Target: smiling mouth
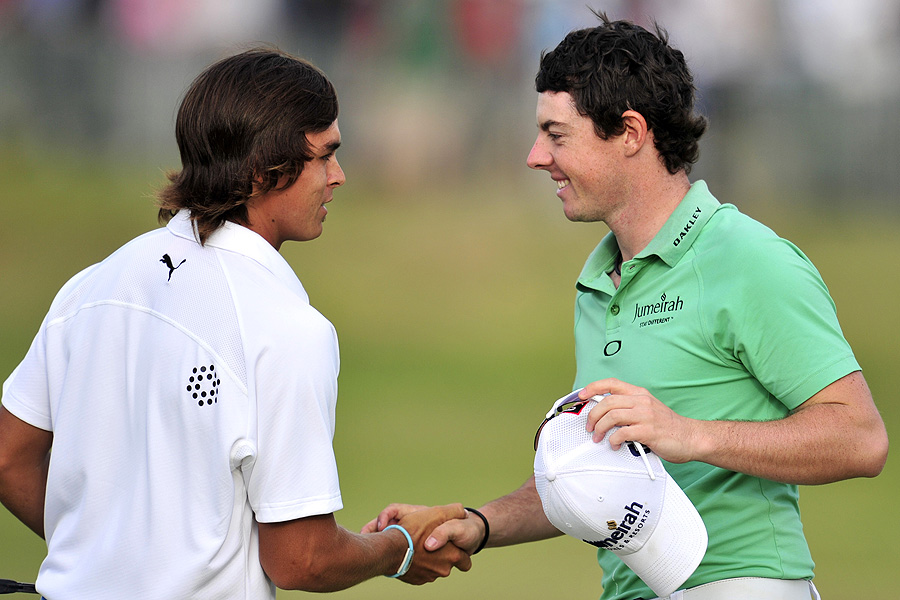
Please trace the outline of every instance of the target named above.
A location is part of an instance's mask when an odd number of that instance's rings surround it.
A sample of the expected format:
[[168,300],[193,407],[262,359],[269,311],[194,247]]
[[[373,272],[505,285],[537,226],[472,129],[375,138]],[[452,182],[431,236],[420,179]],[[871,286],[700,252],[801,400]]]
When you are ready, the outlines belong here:
[[564,180],[560,180],[556,181],[558,190],[561,190],[565,188],[570,184],[570,180],[566,179],[562,179]]

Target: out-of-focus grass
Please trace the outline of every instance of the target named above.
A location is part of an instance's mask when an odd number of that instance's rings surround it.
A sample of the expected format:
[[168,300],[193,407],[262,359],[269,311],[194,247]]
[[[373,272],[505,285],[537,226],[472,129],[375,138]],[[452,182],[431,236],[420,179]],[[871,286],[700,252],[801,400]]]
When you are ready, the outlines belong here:
[[[520,485],[531,474],[533,433],[549,403],[570,389],[573,374],[572,329],[573,282],[587,253],[606,231],[602,225],[570,224],[560,214],[550,181],[525,172],[520,182],[485,182],[452,190],[424,190],[420,196],[375,194],[351,179],[330,205],[325,235],[315,242],[285,245],[283,251],[309,292],[314,305],[335,323],[341,343],[342,365],[336,444],[345,508],[336,515],[341,524],[356,531],[389,502],[440,503],[459,501],[475,507]],[[8,152],[0,153],[0,176],[5,183],[0,233],[0,378],[5,378],[25,352],[53,295],[66,278],[157,223],[149,196],[162,179],[161,173],[102,169],[85,161],[37,163]],[[894,306],[900,287],[894,264],[900,256],[897,215],[798,214],[786,204],[774,210],[747,210],[799,245],[819,267],[835,298],[845,332],[855,349],[892,435],[900,422],[892,393],[900,383],[894,364],[900,319]],[[898,519],[884,518],[875,525],[865,515],[888,506],[900,489],[900,477],[890,463],[881,478],[804,488],[801,494],[805,525],[818,564],[817,582],[824,597],[886,599],[895,596],[888,546],[900,533]],[[343,598],[594,598],[600,595],[600,573],[591,547],[570,538],[558,538],[547,542],[487,551],[476,557],[473,570],[419,589],[381,578],[336,595]],[[0,508],[0,577],[33,580],[43,554],[44,544]],[[308,594],[279,592],[281,598],[301,598]]]

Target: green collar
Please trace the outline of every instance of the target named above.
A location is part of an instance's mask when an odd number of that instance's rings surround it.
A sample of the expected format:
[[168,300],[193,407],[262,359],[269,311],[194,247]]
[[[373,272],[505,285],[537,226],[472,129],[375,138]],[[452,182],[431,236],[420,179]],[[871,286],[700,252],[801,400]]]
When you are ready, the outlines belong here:
[[[678,263],[696,239],[703,227],[721,205],[711,193],[703,180],[698,180],[692,186],[660,230],[646,247],[637,254],[636,259],[655,255],[671,267]],[[591,253],[578,279],[578,284],[597,290],[602,289],[605,274],[613,268],[618,252],[618,243],[613,234],[609,233]]]

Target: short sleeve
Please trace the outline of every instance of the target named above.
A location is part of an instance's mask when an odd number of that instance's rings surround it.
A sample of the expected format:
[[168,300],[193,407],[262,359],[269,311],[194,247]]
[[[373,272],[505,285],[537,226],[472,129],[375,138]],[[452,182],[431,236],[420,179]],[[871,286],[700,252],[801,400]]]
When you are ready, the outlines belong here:
[[835,305],[821,276],[806,256],[792,243],[773,235],[756,244],[744,244],[736,255],[740,277],[730,278],[731,284],[740,286],[739,301],[725,311],[727,323],[720,323],[723,336],[720,340],[760,383],[790,410],[794,409],[828,385],[860,368],[840,328]]
[[251,506],[260,522],[277,522],[336,511],[342,507],[336,463],[332,446],[335,424],[339,359],[336,334],[330,322],[307,305],[288,318],[279,322],[253,367],[257,401],[257,433],[258,454],[248,485]]
[[3,384],[2,393],[2,405],[11,413],[26,423],[46,431],[52,431],[48,375],[46,369],[46,336],[45,324],[42,324],[40,331],[34,339],[25,357]]
[[[61,347],[62,340],[52,337],[51,329],[60,326],[60,322],[65,320],[76,305],[72,302],[77,296],[77,288],[95,270],[97,265],[92,265],[74,276],[59,290],[32,343],[24,358],[3,384],[2,393],[2,405],[19,419],[35,427],[52,432],[51,390],[60,387],[66,371],[64,364],[66,353]],[[54,357],[52,373],[48,363],[48,353]]]

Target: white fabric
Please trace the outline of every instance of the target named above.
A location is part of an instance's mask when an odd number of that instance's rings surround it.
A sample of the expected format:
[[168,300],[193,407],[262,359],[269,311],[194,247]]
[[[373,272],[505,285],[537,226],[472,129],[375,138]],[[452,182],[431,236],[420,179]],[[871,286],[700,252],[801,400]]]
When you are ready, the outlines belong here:
[[37,579],[37,590],[49,599],[275,598],[274,588],[259,565],[257,530],[254,521],[274,522],[333,512],[342,506],[332,445],[339,364],[337,340],[333,326],[311,306],[302,285],[282,256],[255,232],[230,223],[212,234],[204,248],[197,242],[187,214],[179,213],[167,227],[141,236],[68,282],[56,297],[26,357],[3,386],[3,405],[21,420],[54,433],[45,514],[48,553]]
[[675,592],[670,595],[652,600],[808,600],[822,600],[812,581],[802,580],[785,580],[749,577],[722,580]]
[[[603,397],[595,397],[582,405],[577,404],[547,421],[540,433],[534,464],[535,482],[546,517],[562,532],[614,553],[657,594],[663,596],[676,591],[693,573],[705,554],[708,540],[706,528],[696,509],[675,481],[668,475],[659,458],[648,449],[625,443],[616,451],[609,444],[609,436],[619,428],[611,429],[602,441],[594,443],[586,427],[588,413]],[[564,408],[568,397],[577,400],[577,391],[559,400],[554,406]]]

